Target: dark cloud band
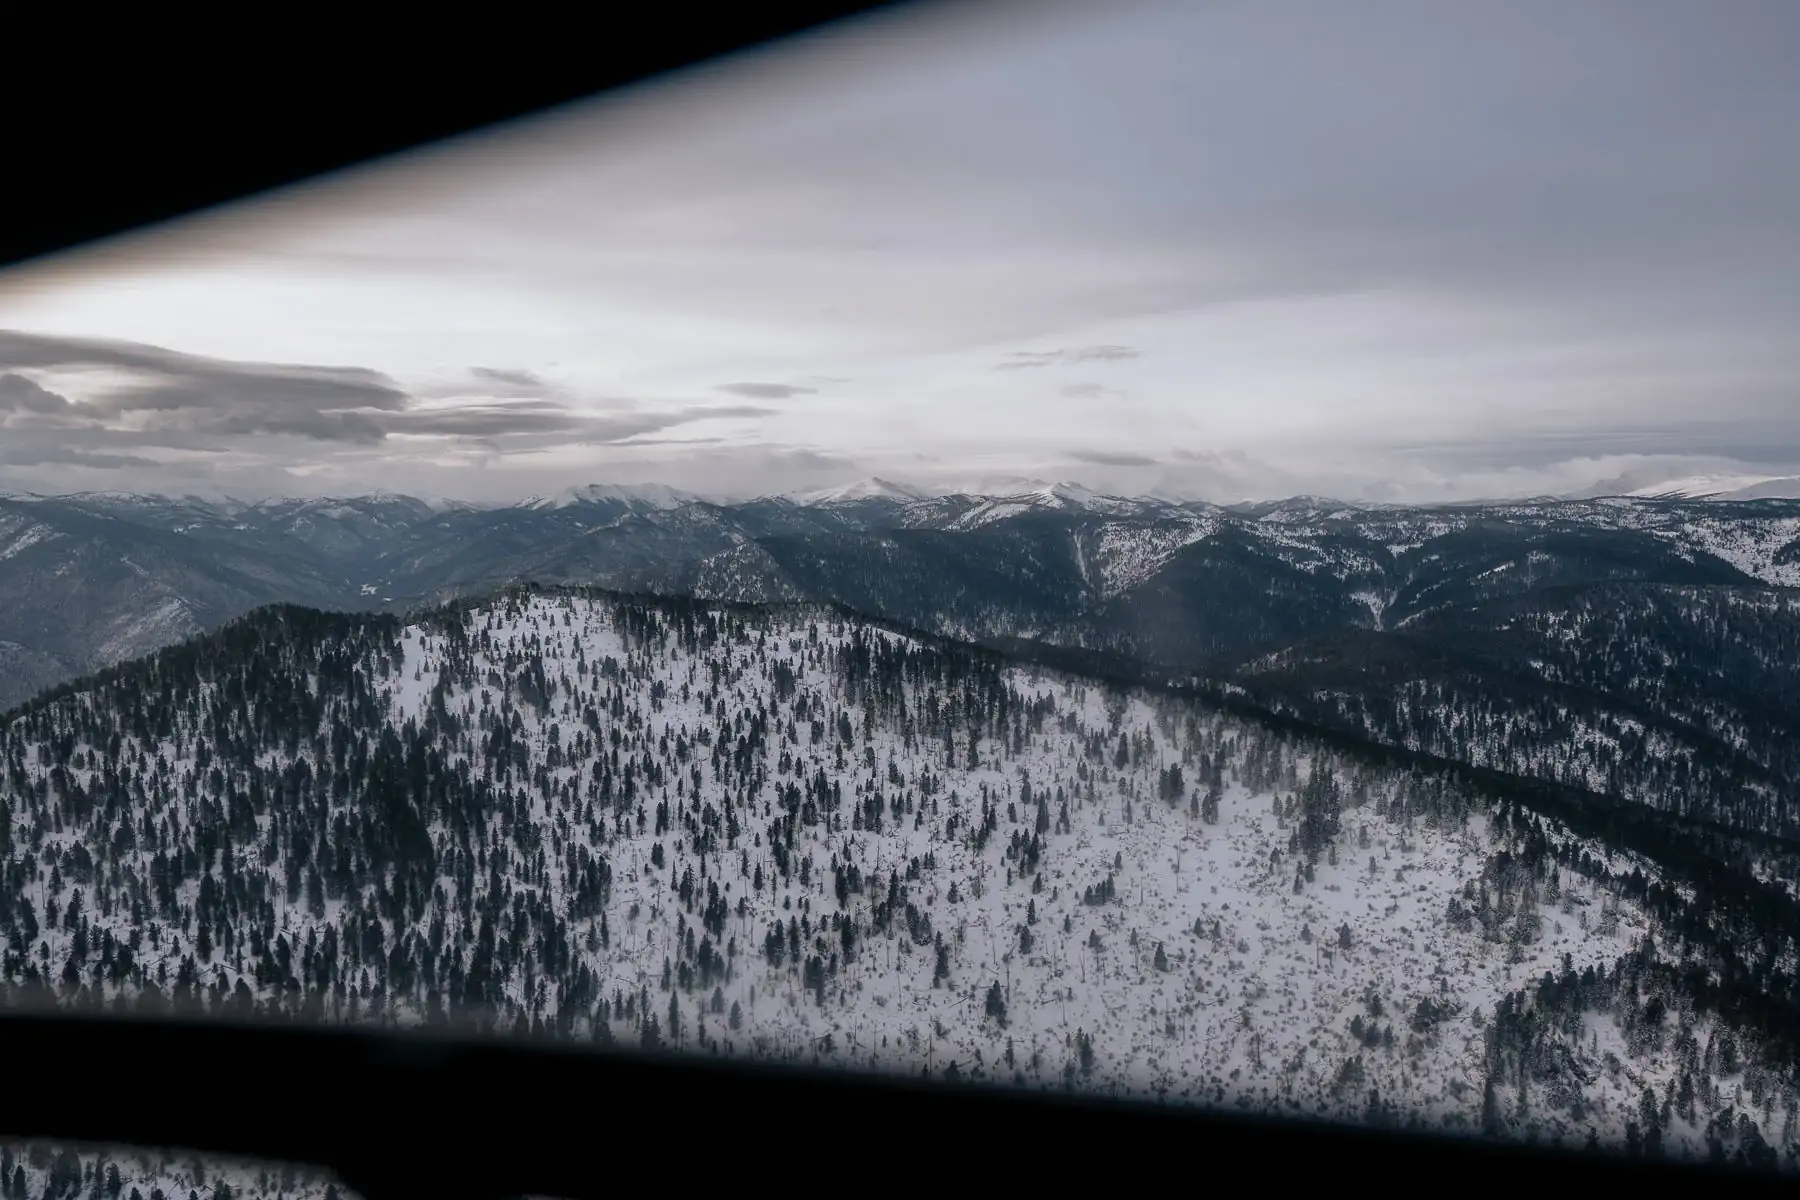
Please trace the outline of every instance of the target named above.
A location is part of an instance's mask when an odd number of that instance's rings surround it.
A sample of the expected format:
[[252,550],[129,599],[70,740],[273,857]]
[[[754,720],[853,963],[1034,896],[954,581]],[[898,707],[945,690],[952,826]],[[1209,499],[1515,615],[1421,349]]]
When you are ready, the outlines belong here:
[[752,399],[786,399],[798,396],[816,394],[817,389],[801,386],[776,383],[756,382],[738,382],[719,385],[718,390],[728,393]]

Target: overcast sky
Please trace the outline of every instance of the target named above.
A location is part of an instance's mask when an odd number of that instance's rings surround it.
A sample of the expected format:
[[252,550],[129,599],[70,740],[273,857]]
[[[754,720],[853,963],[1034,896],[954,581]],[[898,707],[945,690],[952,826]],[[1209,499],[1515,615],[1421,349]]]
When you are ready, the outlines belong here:
[[712,494],[763,494],[875,475],[938,486],[1012,474],[1229,500],[1311,492],[1351,499],[1449,499],[1637,486],[1697,475],[1800,475],[1800,7],[1789,0],[1247,0],[1212,3],[1034,5],[873,21],[0,277],[0,487],[254,494],[391,490],[486,499],[544,493],[582,482],[660,481]]

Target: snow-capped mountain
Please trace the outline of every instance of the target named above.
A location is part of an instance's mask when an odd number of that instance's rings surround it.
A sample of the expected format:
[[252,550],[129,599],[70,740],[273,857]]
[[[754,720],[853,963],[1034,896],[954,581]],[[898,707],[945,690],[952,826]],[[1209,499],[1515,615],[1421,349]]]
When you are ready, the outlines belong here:
[[559,508],[580,504],[613,506],[633,511],[675,509],[702,502],[699,496],[666,485],[653,483],[632,485],[591,483],[568,488],[552,497],[534,497],[520,503],[523,508]]
[[1627,474],[1568,495],[1564,499],[1584,500],[1623,496],[1657,499],[1737,501],[1759,499],[1800,499],[1800,478],[1732,471],[1707,473],[1671,478]]
[[872,477],[839,486],[790,493],[787,498],[798,504],[810,506],[828,506],[878,501],[904,504],[928,498],[928,493],[922,490],[876,477]]
[[1759,480],[1720,494],[1716,498],[1728,501],[1740,501],[1772,499],[1800,500],[1800,477],[1784,477]]
[[989,475],[938,486],[931,490],[940,494],[958,494],[982,497],[1016,495],[1039,491],[1054,486],[1048,481],[1033,477],[1013,475]]
[[947,524],[945,528],[967,531],[1030,513],[1054,512],[1120,516],[1140,515],[1169,507],[1164,501],[1103,495],[1075,483],[1061,482],[977,497],[974,504]]
[[1624,494],[1636,497],[1655,498],[1698,499],[1729,496],[1737,491],[1764,482],[1762,477],[1738,475],[1709,475],[1670,480],[1656,484],[1631,489]]
[[470,1021],[516,1031],[1044,1088],[1069,1086],[1286,1115],[1359,1120],[1770,1162],[1795,1145],[1791,936],[1799,915],[1792,858],[1698,835],[1651,814],[1621,822],[1591,793],[1521,789],[1331,745],[1176,692],[1118,687],[809,605],[752,609],[526,589],[408,619],[271,609],[15,713],[0,731],[10,791],[0,811],[2,976],[73,1005],[119,1002],[330,1021]]

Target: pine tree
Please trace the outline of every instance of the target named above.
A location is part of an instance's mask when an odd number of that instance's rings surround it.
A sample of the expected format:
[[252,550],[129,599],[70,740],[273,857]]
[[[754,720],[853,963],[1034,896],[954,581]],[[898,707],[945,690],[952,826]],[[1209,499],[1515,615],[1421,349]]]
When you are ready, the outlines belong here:
[[1504,1129],[1496,1087],[1491,1073],[1484,1082],[1481,1118],[1481,1132],[1490,1136],[1498,1136]]

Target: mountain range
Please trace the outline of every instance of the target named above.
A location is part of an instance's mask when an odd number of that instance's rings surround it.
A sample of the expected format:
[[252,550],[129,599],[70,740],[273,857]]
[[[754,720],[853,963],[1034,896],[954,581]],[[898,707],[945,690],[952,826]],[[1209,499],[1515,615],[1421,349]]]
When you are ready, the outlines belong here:
[[1067,483],[1007,493],[935,495],[874,479],[849,487],[721,505],[666,488],[591,487],[508,506],[437,503],[396,495],[238,503],[114,494],[0,498],[0,705],[214,627],[266,603],[396,613],[525,581],[755,603],[831,602],[903,626],[995,646],[1026,642],[1105,656],[1114,671],[1236,688],[1270,709],[1370,740],[1610,793],[1735,828],[1788,837],[1800,830],[1800,678],[1800,502],[1621,497],[1428,507],[1354,505],[1309,497],[1237,507],[1101,494]]

